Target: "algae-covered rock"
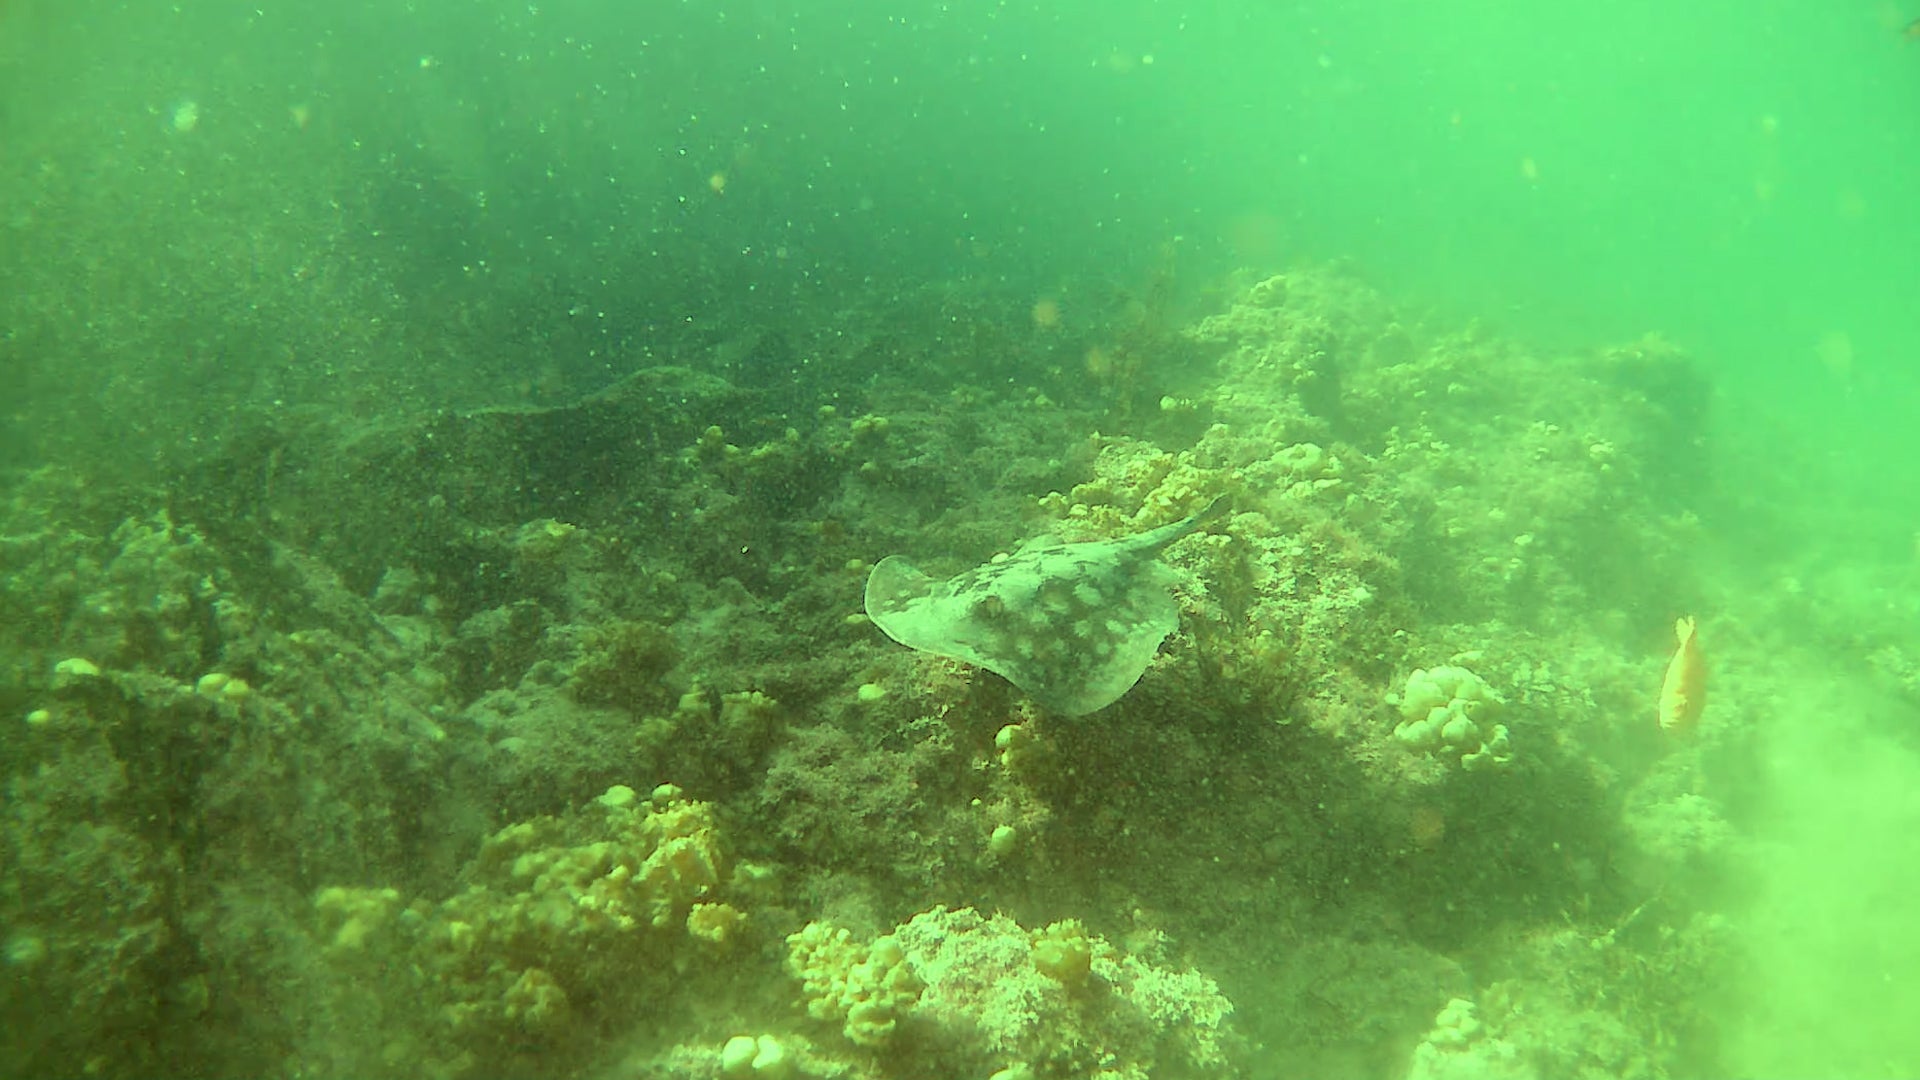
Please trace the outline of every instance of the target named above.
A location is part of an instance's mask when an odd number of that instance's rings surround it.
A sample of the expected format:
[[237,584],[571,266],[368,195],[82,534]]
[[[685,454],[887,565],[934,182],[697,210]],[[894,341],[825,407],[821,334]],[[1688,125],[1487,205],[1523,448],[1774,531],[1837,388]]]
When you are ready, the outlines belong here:
[[494,1067],[503,1056],[535,1052],[556,1060],[581,1049],[565,1039],[577,1027],[637,1015],[644,999],[666,995],[674,980],[675,956],[729,936],[738,927],[739,913],[724,903],[701,903],[724,883],[728,870],[709,805],[673,798],[656,807],[621,784],[577,812],[507,826],[488,838],[468,871],[468,887],[444,901],[416,900],[400,911],[393,889],[323,889],[315,900],[330,960],[348,978],[420,1004],[417,1012],[399,1018],[397,1040],[421,1048],[413,1053],[431,1071],[455,1077]]

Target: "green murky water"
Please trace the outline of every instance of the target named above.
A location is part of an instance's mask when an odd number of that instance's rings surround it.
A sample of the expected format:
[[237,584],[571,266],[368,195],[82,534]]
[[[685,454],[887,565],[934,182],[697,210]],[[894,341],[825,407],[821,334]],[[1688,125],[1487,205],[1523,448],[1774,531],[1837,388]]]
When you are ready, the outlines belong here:
[[[1920,500],[1915,497],[1920,51],[1898,6],[1595,6],[620,4],[146,5],[0,2],[0,911],[0,1071],[25,1076],[1135,1078],[1901,1077],[1920,1073],[1920,941],[1903,916],[1920,875]],[[1223,495],[1233,510],[1165,551],[1181,622],[1130,691],[1088,717],[1053,715],[992,672],[894,644],[862,614],[871,567],[897,553],[943,581],[1033,540],[1104,541],[1171,523]],[[1705,708],[1661,702],[1676,618],[1697,618]],[[1010,604],[1077,640],[1103,641],[1098,589]],[[1010,616],[998,595],[954,623],[986,635]]]

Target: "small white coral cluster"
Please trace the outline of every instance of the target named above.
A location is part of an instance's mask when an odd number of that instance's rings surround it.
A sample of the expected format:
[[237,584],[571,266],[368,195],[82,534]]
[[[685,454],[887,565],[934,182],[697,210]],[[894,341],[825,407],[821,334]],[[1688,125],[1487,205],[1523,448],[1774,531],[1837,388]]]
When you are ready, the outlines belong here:
[[[1072,919],[1030,933],[1005,916],[983,916],[972,909],[934,909],[920,914],[866,948],[845,932],[816,922],[792,938],[791,968],[804,980],[813,1015],[833,1019],[850,996],[917,1024],[915,1047],[922,1075],[1025,1077],[1067,1061],[1098,1062],[1098,1071],[1048,1072],[1052,1075],[1129,1080],[1172,1074],[1198,1077],[1228,1073],[1226,1020],[1234,1008],[1210,978],[1197,972],[1172,972],[1122,953]],[[904,978],[913,992],[889,994],[883,985],[860,998],[857,988]],[[863,1035],[849,1027],[848,1038],[863,1043]],[[877,955],[892,962],[873,967]]]
[[[606,820],[603,829],[582,837],[569,836],[575,824],[550,818],[508,826],[486,840],[478,864],[483,869],[505,866],[505,878],[522,903],[515,915],[546,932],[562,928],[571,933],[594,932],[607,925],[622,932],[644,926],[662,929],[687,916],[694,903],[720,884],[723,868],[709,805],[680,800],[652,810],[624,785],[617,785],[596,801]],[[493,920],[500,921],[494,896],[483,902]],[[467,895],[448,902],[448,911],[462,908]],[[702,910],[704,920],[711,922],[714,911]]]
[[782,1080],[793,1072],[794,1056],[786,1042],[775,1036],[763,1034],[757,1037],[745,1035],[733,1036],[724,1046],[720,1055],[720,1073],[731,1080]]
[[1462,666],[1441,666],[1413,671],[1398,702],[1403,719],[1396,725],[1395,736],[1408,747],[1448,758],[1457,756],[1466,770],[1504,767],[1513,760],[1507,726],[1494,722],[1504,709],[1504,701],[1477,675]]
[[1437,1015],[1432,1029],[1415,1049],[1406,1080],[1537,1080],[1537,1072],[1522,1060],[1517,1047],[1504,1039],[1491,1036],[1478,1016],[1473,1001],[1454,997]]
[[855,940],[849,931],[815,921],[786,939],[789,946],[788,969],[804,983],[809,1014],[820,1020],[844,1020],[843,1033],[853,1043],[871,1047],[883,1045],[893,1033],[900,1015],[917,1001],[923,985],[908,964],[904,950],[891,934],[867,944]]
[[1343,486],[1341,461],[1314,443],[1306,442],[1290,445],[1276,452],[1268,462],[1254,465],[1247,471],[1251,474],[1273,473],[1283,486],[1288,499],[1303,500],[1328,491],[1336,491]]

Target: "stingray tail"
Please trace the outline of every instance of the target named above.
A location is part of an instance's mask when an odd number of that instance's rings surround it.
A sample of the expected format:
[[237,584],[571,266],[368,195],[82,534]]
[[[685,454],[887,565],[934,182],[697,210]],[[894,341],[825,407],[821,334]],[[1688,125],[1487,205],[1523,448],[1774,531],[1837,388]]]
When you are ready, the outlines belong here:
[[1226,516],[1231,510],[1231,497],[1222,493],[1199,511],[1181,520],[1140,535],[1138,546],[1128,545],[1134,550],[1156,551]]
[[1217,496],[1206,506],[1185,520],[1189,532],[1197,530],[1223,518],[1232,511],[1232,496],[1223,493]]

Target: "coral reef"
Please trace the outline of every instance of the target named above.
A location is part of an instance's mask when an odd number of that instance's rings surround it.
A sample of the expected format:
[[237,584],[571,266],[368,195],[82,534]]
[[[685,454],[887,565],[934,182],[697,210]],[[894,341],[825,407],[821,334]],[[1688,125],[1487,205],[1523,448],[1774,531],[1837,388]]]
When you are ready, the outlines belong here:
[[[1714,900],[1740,863],[1742,722],[1761,702],[1753,642],[1715,632],[1735,678],[1685,747],[1662,743],[1647,707],[1674,615],[1713,609],[1684,492],[1698,490],[1689,361],[1658,339],[1578,357],[1543,357],[1475,328],[1431,329],[1339,273],[1301,270],[1244,283],[1211,315],[1116,342],[1037,343],[973,307],[966,364],[874,313],[852,312],[799,345],[748,334],[553,404],[431,413],[379,423],[272,419],[159,489],[52,467],[10,478],[0,527],[0,708],[16,719],[0,755],[7,786],[0,912],[7,929],[1,1050],[26,1073],[140,1077],[170,1068],[213,1075],[1125,1080],[1245,1076],[1706,1075],[1715,1017],[1693,1004],[1732,950]],[[1064,717],[987,670],[896,646],[863,613],[861,590],[879,556],[899,551],[943,579],[1039,538],[1104,545],[1226,498],[1224,520],[1166,544],[1162,583],[1178,625],[1119,696],[1084,717]],[[770,395],[763,363],[847,377]],[[1903,679],[1911,644],[1889,630],[1871,641],[1878,669]]]

